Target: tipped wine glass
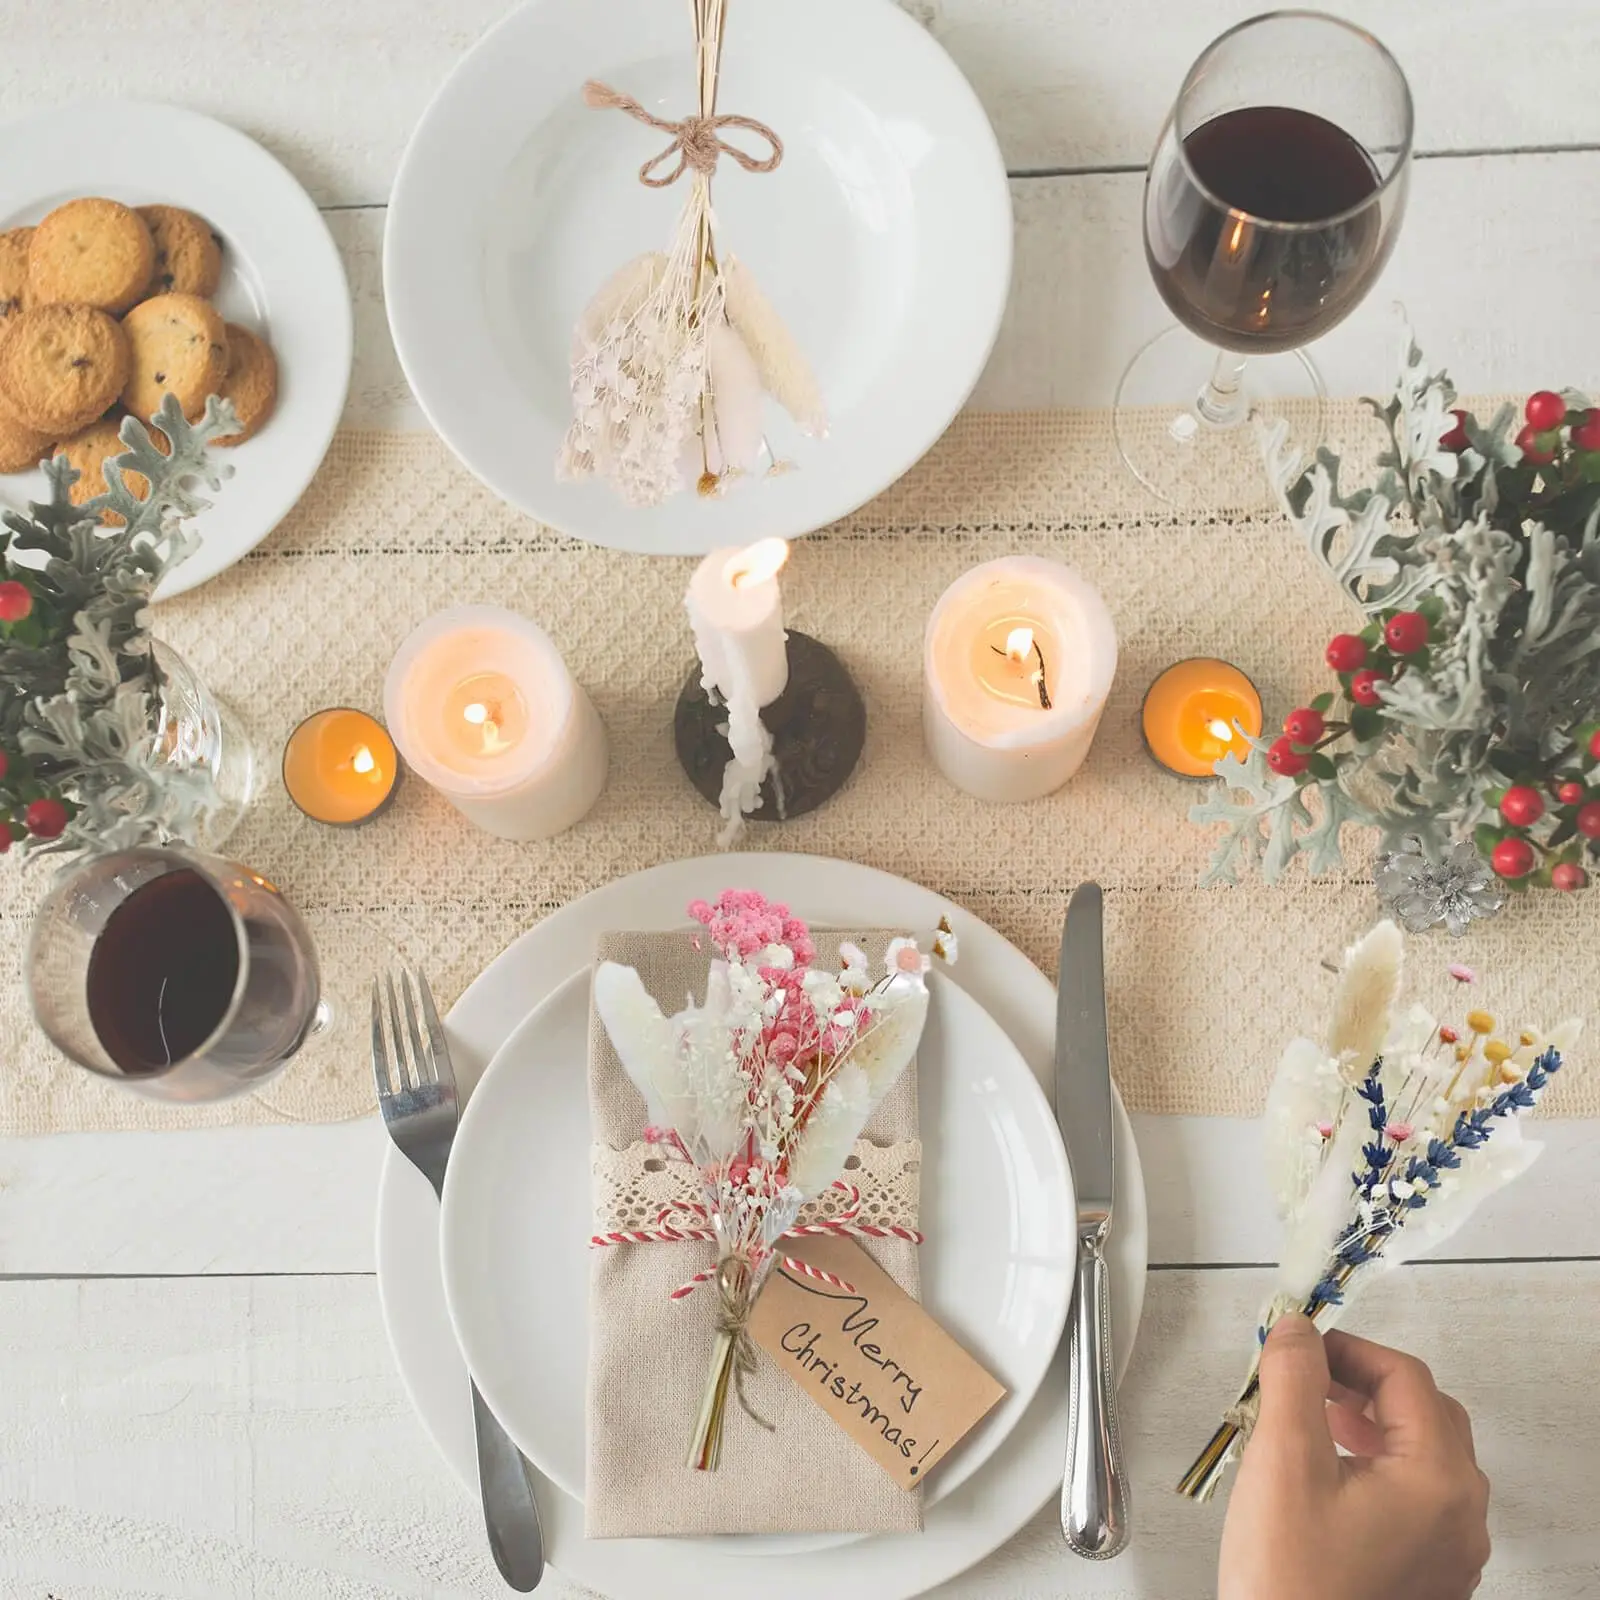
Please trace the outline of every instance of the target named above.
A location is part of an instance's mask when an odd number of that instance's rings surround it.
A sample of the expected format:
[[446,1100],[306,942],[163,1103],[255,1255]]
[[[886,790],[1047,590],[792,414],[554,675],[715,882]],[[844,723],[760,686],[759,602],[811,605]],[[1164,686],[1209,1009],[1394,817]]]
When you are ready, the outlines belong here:
[[1113,423],[1121,455],[1138,478],[1159,496],[1178,505],[1250,503],[1263,491],[1256,423],[1285,419],[1304,448],[1321,442],[1325,388],[1303,345],[1332,329],[1359,304],[1389,259],[1405,206],[1413,139],[1413,106],[1407,79],[1391,54],[1372,34],[1338,18],[1310,11],[1278,11],[1240,23],[1213,41],[1189,70],[1157,143],[1146,177],[1143,205],[1145,252],[1157,289],[1179,321],[1138,351],[1119,384]]

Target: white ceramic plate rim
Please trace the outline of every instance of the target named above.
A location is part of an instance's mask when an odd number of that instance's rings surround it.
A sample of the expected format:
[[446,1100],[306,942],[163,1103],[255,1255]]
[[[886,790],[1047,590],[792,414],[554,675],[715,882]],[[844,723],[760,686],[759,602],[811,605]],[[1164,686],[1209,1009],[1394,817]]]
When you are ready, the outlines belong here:
[[[874,920],[919,927],[950,907],[939,895],[891,874],[825,858],[764,853],[669,863],[619,880],[573,902],[515,940],[475,981],[452,1009],[447,1023],[458,1075],[467,1090],[534,1002],[584,965],[597,933],[629,922],[635,896],[670,896],[683,903],[715,884],[739,883],[789,901],[819,922],[849,918],[853,894],[869,899]],[[1041,1392],[988,1467],[931,1512],[921,1535],[876,1536],[785,1563],[733,1555],[713,1565],[702,1560],[686,1580],[704,1600],[747,1600],[752,1591],[769,1600],[905,1600],[955,1576],[1009,1540],[1060,1488],[1068,1399],[1064,1342]],[[464,1367],[450,1329],[436,1248],[438,1215],[430,1187],[396,1152],[385,1154],[378,1197],[377,1260],[381,1307],[401,1378],[420,1419],[469,1495],[475,1495],[476,1468]],[[993,1013],[1050,1095],[1056,989],[1020,951],[968,912],[952,909],[963,955],[953,974]],[[587,1541],[580,1504],[541,1480],[539,1498],[551,1563],[567,1576],[615,1597],[659,1596],[673,1540]],[[1144,1186],[1132,1125],[1116,1097],[1117,1191],[1111,1250],[1113,1302],[1119,1372],[1126,1372],[1142,1312],[1148,1239]]]
[[[238,448],[217,451],[214,459],[236,470],[197,522],[204,542],[161,586],[158,599],[174,598],[217,576],[264,540],[299,500],[326,456],[344,407],[353,359],[353,313],[342,261],[318,208],[287,168],[248,136],[214,119],[178,107],[142,101],[113,101],[49,108],[0,124],[0,220],[36,210],[42,198],[101,193],[134,204],[165,202],[193,208],[223,235],[230,258],[228,270],[253,283],[265,303],[266,329],[280,364],[279,406],[261,433]],[[43,492],[43,474],[0,479],[8,501]]]
[[[491,29],[457,65],[417,124],[397,171],[385,226],[382,272],[391,334],[405,377],[430,424],[468,469],[502,499],[559,531],[599,544],[649,554],[700,554],[730,543],[804,535],[848,515],[898,480],[936,442],[965,403],[993,350],[1009,294],[1013,248],[1012,205],[1004,160],[986,112],[968,81],[929,31],[889,0],[752,0],[736,25],[755,30],[780,2],[788,25],[798,17],[856,51],[874,46],[902,79],[920,75],[919,106],[933,108],[987,176],[967,198],[958,237],[972,246],[962,271],[962,315],[926,335],[944,344],[949,382],[910,390],[895,411],[917,422],[887,456],[829,450],[801,471],[709,503],[684,493],[649,511],[626,507],[605,484],[560,484],[554,475],[556,437],[545,438],[542,421],[498,367],[480,276],[485,222],[509,149],[559,102],[531,95],[525,63],[542,46],[560,49],[566,30],[581,27],[590,55],[574,63],[569,94],[585,76],[616,80],[641,47],[637,35],[659,25],[653,12],[631,18],[619,12],[641,0],[530,0]],[[648,2],[680,23],[682,8]]]
[[[981,1425],[924,1491],[925,1507],[942,1500],[989,1460],[1034,1399],[1064,1329],[1073,1287],[1076,1203],[1066,1155],[1051,1108],[1032,1073],[1002,1029],[976,999],[941,971],[931,974],[938,1026],[956,1032],[949,1045],[984,1063],[985,1074],[999,1078],[1016,1122],[1037,1141],[1028,1151],[1055,1221],[1049,1232],[1058,1240],[1052,1296],[1030,1295],[1027,1306],[1041,1316],[1027,1355],[1034,1363],[1019,1375],[1014,1369],[1002,1407]],[[446,1301],[456,1338],[480,1391],[524,1455],[572,1498],[583,1499],[582,1475],[555,1471],[545,1422],[536,1433],[518,1421],[528,1410],[522,1396],[512,1391],[493,1337],[483,1330],[485,1298],[493,1299],[471,1259],[471,1235],[484,1209],[497,1204],[483,1192],[473,1151],[492,1120],[514,1115],[519,1088],[510,1087],[537,1049],[539,1023],[572,988],[581,986],[587,999],[586,974],[578,974],[549,991],[499,1049],[469,1100],[456,1137],[442,1200],[441,1251]],[[840,1540],[835,1534],[761,1542],[770,1553],[788,1554]],[[1015,1259],[1042,1266],[1039,1255],[1014,1236],[1001,1245]],[[976,1022],[994,1033],[983,1045],[958,1043]],[[726,1538],[677,1541],[704,1545],[720,1555],[729,1548]],[[587,1302],[564,1312],[587,1317]],[[538,1149],[530,1143],[527,1156],[536,1162]],[[925,1063],[920,1064],[918,1077],[926,1083]]]

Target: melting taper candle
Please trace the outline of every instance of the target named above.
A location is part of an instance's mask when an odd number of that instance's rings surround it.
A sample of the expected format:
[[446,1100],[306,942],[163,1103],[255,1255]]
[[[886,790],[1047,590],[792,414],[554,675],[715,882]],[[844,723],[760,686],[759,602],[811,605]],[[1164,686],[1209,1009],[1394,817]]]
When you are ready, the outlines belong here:
[[758,808],[761,787],[772,768],[774,738],[759,713],[783,693],[789,678],[787,642],[778,576],[789,555],[788,542],[774,537],[742,549],[720,549],[707,556],[695,572],[685,600],[702,669],[702,686],[726,706],[730,758],[726,766],[720,796],[725,840],[735,835],[745,814]]

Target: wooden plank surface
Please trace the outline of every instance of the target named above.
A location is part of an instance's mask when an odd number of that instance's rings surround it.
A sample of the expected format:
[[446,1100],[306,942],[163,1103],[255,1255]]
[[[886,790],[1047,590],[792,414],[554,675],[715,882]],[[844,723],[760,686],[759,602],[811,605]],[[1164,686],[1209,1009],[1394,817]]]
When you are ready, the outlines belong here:
[[[1311,348],[1332,395],[1383,392],[1391,378],[1397,344],[1393,305],[1405,302],[1423,344],[1467,392],[1492,393],[1568,384],[1600,391],[1600,304],[1592,294],[1594,260],[1600,256],[1600,209],[1573,205],[1573,196],[1600,191],[1600,152],[1496,157],[1426,164],[1417,171],[1410,210],[1391,264],[1365,303],[1342,326]],[[999,340],[971,403],[984,410],[1109,406],[1125,364],[1142,343],[1170,322],[1145,267],[1140,228],[1141,176],[1118,174],[1012,181],[1017,247],[1011,299]],[[356,308],[356,352],[346,423],[359,427],[419,429],[428,425],[410,393],[388,334],[381,280],[382,209],[330,213],[328,219],[345,261]]]
[[[476,1514],[426,1440],[386,1359],[372,1279],[331,1278],[0,1284],[0,1595],[34,1600],[463,1600],[502,1594],[484,1553]],[[1480,1456],[1494,1484],[1495,1560],[1481,1593],[1488,1600],[1579,1600],[1600,1590],[1600,1536],[1592,1511],[1593,1440],[1600,1435],[1600,1387],[1551,1379],[1592,1366],[1592,1330],[1600,1314],[1600,1265],[1498,1268],[1491,1284],[1473,1267],[1417,1268],[1385,1279],[1355,1313],[1361,1331],[1416,1349],[1472,1410]],[[1057,1600],[1068,1593],[1117,1600],[1202,1600],[1211,1595],[1222,1510],[1180,1503],[1169,1489],[1233,1393],[1266,1277],[1257,1271],[1154,1273],[1141,1343],[1125,1386],[1125,1420],[1139,1534],[1125,1558],[1101,1567],[1068,1556],[1048,1510],[1006,1548],[943,1592],[952,1597]],[[542,1594],[573,1600],[577,1588],[554,1578]]]
[[[342,1125],[0,1140],[0,1275],[62,1276],[341,1273],[372,1272],[376,1183],[387,1141],[376,1118]],[[1150,1260],[1160,1265],[1267,1263],[1277,1258],[1277,1228],[1261,1171],[1258,1124],[1226,1118],[1136,1117],[1150,1216]],[[1512,1188],[1490,1200],[1445,1252],[1452,1259],[1600,1256],[1600,1127],[1584,1121],[1546,1121],[1534,1133],[1546,1148],[1539,1164]]]
[[[171,101],[234,122],[284,159],[322,204],[383,203],[409,134],[453,64],[509,8],[505,0],[274,0],[269,4],[175,0],[154,9],[101,0],[8,0],[0,9],[0,102],[11,115],[76,97],[99,102],[122,96]],[[1122,0],[904,0],[905,9],[928,26],[979,90],[1012,171],[1141,167],[1191,61],[1217,33],[1260,10],[1259,0]],[[1600,43],[1600,9],[1566,0],[1534,0],[1512,7],[1495,0],[1363,0],[1332,8],[1379,33],[1401,61],[1415,88],[1420,150],[1451,152],[1600,144],[1600,106],[1588,77]]]

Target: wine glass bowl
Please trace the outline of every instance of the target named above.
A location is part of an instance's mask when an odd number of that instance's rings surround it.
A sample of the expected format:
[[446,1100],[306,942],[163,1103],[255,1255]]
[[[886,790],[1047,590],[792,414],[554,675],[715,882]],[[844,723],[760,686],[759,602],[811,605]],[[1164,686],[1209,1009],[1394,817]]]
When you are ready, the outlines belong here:
[[[1248,421],[1298,409],[1296,432],[1308,446],[1321,438],[1322,383],[1302,346],[1336,326],[1360,303],[1391,255],[1407,196],[1414,123],[1410,91],[1398,63],[1375,37],[1343,20],[1315,12],[1283,10],[1241,23],[1215,40],[1189,70],[1157,142],[1146,178],[1142,214],[1146,256],[1157,290],[1180,323],[1139,351],[1119,385],[1116,418],[1118,443],[1130,468],[1159,495],[1183,503],[1213,487],[1260,474]],[[1132,413],[1154,407],[1163,426],[1139,428]]]
[[55,1045],[77,1065],[158,1099],[179,1102],[214,1101],[250,1091],[280,1072],[322,1021],[318,956],[302,919],[271,883],[246,867],[188,850],[150,847],[91,856],[65,869],[35,918],[24,967],[34,1017]]

